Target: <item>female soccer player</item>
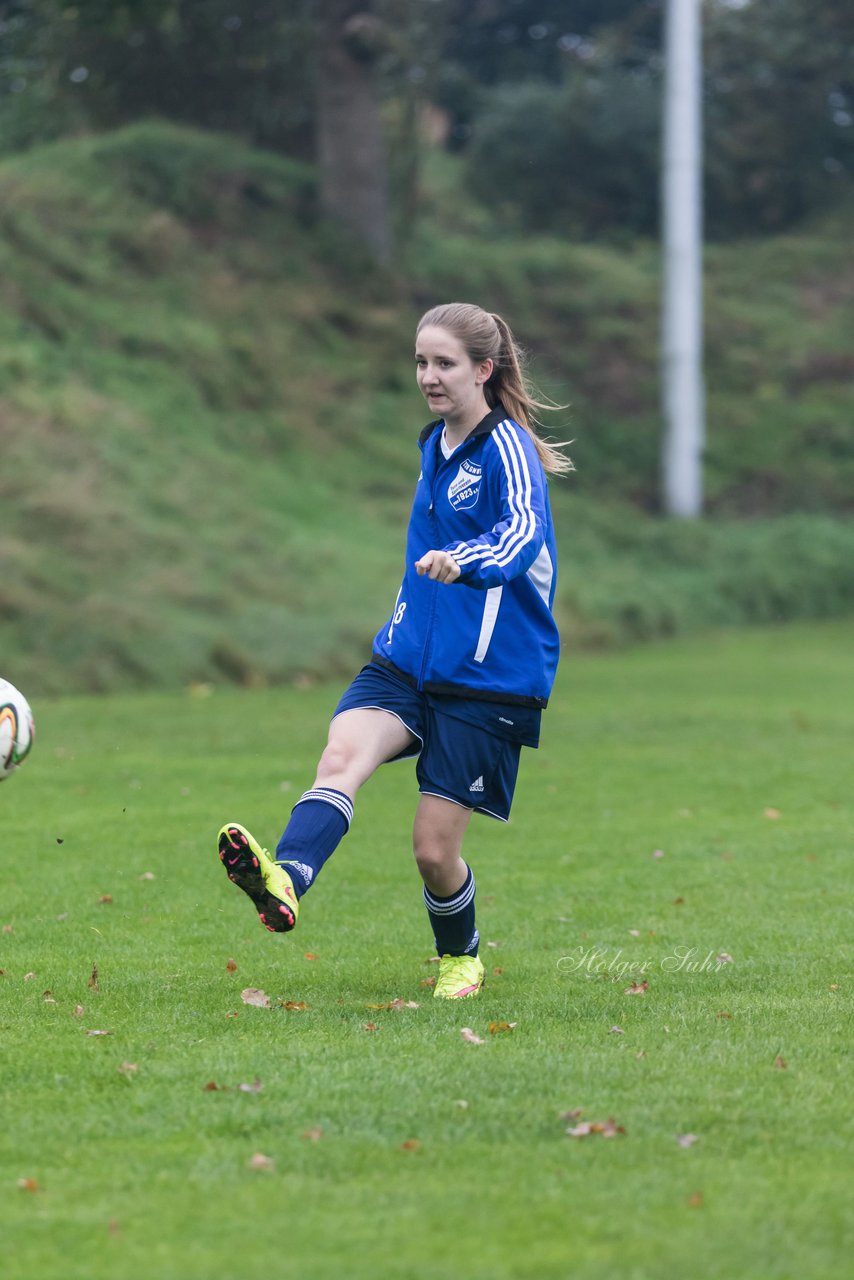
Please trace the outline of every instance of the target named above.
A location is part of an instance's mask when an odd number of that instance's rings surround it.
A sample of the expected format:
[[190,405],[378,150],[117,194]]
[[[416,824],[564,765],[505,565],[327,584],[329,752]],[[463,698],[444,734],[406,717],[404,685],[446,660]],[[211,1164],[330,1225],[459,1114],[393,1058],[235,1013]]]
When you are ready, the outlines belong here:
[[545,474],[571,471],[569,458],[534,434],[533,411],[539,407],[523,375],[517,345],[504,320],[473,305],[453,303],[428,310],[416,328],[416,380],[435,418],[420,434],[422,465],[409,524],[404,575],[391,615],[375,637],[372,657],[344,694],[335,711],[313,785],[297,802],[273,859],[239,823],[228,823],[219,831],[218,851],[230,879],[250,896],[265,928],[278,934],[294,929],[303,896],[350,827],[357,791],[383,762],[415,756],[420,798],[415,815],[413,846],[440,963],[434,997],[455,998],[477,995],[485,973],[478,955],[474,874],[461,855],[463,838],[473,811],[508,820],[522,745],[538,746],[541,711],[547,704],[558,660],[559,639],[552,613],[557,559]]

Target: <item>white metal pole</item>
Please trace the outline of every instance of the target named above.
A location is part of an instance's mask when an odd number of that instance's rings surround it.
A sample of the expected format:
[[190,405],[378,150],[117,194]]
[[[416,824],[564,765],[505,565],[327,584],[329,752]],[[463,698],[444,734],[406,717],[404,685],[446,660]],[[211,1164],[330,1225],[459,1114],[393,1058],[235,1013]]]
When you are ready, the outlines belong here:
[[662,369],[665,434],[663,453],[664,508],[669,515],[692,518],[702,514],[702,456],[705,432],[702,363],[702,147],[701,124],[701,0],[668,0],[666,13],[663,154],[663,273]]

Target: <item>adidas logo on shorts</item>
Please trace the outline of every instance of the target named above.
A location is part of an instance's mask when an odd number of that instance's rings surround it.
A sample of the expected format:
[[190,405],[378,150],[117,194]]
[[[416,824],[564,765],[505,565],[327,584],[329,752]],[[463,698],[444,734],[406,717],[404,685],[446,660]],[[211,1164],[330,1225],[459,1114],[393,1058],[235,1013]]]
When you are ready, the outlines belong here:
[[470,785],[469,790],[471,792],[475,792],[484,793],[484,787],[483,778],[481,775],[477,780]]

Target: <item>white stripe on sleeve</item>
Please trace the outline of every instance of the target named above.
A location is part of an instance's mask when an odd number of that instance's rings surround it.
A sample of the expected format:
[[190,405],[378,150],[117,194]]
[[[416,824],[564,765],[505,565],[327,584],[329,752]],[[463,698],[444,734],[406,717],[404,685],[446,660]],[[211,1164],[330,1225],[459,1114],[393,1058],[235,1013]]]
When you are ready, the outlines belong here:
[[536,531],[536,521],[531,508],[532,483],[526,456],[515,431],[509,430],[506,420],[494,429],[493,436],[505,470],[511,519],[495,545],[459,543],[451,553],[461,567],[479,561],[504,567],[511,562],[534,536]]

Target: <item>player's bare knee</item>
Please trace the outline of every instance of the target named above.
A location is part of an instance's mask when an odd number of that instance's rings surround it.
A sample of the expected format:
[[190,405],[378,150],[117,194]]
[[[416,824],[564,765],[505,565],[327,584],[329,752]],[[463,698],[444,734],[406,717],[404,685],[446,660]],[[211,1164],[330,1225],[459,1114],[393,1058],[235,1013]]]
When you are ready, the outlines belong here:
[[318,763],[316,785],[328,783],[333,779],[340,778],[347,775],[354,763],[356,752],[353,745],[345,741],[333,740],[328,743],[322,754]]
[[420,875],[425,880],[430,881],[443,873],[449,866],[454,864],[457,858],[456,850],[450,850],[428,839],[420,840],[416,839],[414,846],[414,854]]

